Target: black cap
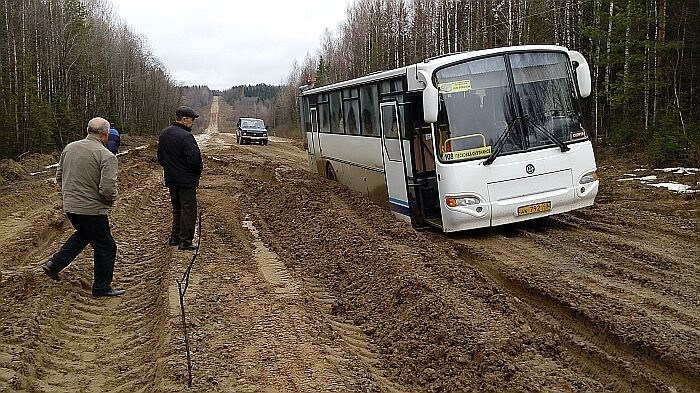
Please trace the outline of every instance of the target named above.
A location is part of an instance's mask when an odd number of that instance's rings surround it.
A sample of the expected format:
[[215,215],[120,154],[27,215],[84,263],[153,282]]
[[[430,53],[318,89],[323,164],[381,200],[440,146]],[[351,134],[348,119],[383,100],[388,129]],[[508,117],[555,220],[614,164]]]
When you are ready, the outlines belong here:
[[192,108],[185,106],[181,106],[176,109],[175,113],[177,117],[181,117],[198,118],[199,116]]

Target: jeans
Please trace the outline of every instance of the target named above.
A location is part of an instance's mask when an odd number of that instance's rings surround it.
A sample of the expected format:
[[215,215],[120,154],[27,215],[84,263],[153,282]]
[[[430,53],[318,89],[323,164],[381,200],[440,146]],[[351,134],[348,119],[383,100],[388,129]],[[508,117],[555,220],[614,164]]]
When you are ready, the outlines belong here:
[[196,188],[174,188],[170,187],[169,189],[173,211],[173,217],[171,237],[183,241],[187,241],[191,242],[194,238],[195,226],[197,218],[197,211]]
[[71,213],[66,213],[75,231],[67,240],[58,252],[53,255],[51,269],[57,273],[66,268],[85,248],[89,244],[94,248],[94,276],[92,290],[93,294],[106,292],[111,289],[117,247],[111,233],[107,215],[83,215]]

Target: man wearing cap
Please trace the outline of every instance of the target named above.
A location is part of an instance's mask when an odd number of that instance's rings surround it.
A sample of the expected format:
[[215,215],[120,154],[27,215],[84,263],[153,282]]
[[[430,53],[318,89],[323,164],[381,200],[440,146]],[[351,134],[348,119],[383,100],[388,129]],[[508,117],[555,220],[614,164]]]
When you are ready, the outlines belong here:
[[196,192],[203,169],[203,165],[200,151],[196,141],[191,133],[194,122],[199,116],[192,108],[181,106],[175,110],[176,120],[169,127],[163,130],[159,138],[158,151],[158,160],[164,170],[165,183],[169,190],[173,211],[173,221],[169,244],[183,250],[196,250],[199,246],[193,243],[194,233],[197,216]]

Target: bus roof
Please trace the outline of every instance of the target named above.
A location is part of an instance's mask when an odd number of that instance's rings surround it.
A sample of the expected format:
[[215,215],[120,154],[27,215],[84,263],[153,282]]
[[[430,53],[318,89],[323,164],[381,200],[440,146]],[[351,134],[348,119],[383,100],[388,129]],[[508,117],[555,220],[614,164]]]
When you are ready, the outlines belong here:
[[566,52],[569,50],[565,47],[554,45],[524,45],[522,46],[515,46],[486,49],[439,56],[429,59],[417,64],[421,68],[437,68],[448,64],[461,62],[472,58],[498,54],[502,53],[528,51],[557,51]]
[[406,69],[409,67],[403,67],[392,70],[375,72],[358,78],[329,85],[302,91],[301,95],[314,94],[342,88],[351,86],[362,85],[362,84],[380,80],[389,79],[398,76],[402,76],[406,74]]
[[[431,72],[437,68],[446,65],[454,63],[458,63],[472,58],[510,52],[529,51],[555,51],[568,52],[567,48],[555,45],[526,45],[522,46],[515,46],[494,48],[474,51],[462,52],[442,55],[427,59],[421,62],[391,70],[372,73],[358,78],[316,88],[302,90],[299,95],[303,96],[310,95],[363,84],[405,75],[411,71],[416,72],[415,69],[425,69]],[[413,84],[409,80],[409,91]]]

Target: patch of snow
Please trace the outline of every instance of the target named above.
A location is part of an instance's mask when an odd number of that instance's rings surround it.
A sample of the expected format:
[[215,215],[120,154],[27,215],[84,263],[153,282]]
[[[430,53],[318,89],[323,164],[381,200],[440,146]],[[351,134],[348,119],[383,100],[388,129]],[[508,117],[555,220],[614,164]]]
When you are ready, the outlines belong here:
[[691,190],[691,186],[686,185],[673,182],[664,183],[650,184],[648,185],[660,188],[665,188],[671,191],[674,191],[678,193],[693,193],[700,192],[700,190]]
[[617,179],[618,182],[628,181],[635,180],[639,180],[635,178],[624,178],[622,179]]
[[668,173],[679,174],[688,175],[692,175],[699,171],[700,171],[700,168],[673,167],[671,168],[661,168],[653,169],[656,171]]
[[150,146],[147,144],[123,151],[116,154],[117,157],[128,154],[133,150],[134,151],[146,149]]
[[675,170],[681,169],[678,167],[675,167],[671,168],[659,168],[653,169],[656,171],[665,172],[667,173],[677,171]]
[[639,169],[634,169],[634,172],[639,172],[646,171],[649,169],[643,168],[637,168]]
[[48,170],[50,169],[54,169],[58,167],[58,163],[50,165],[49,165],[44,168]]
[[638,179],[643,182],[657,180],[657,176],[653,175],[648,175],[650,176],[645,176]]
[[629,176],[634,177],[637,175],[633,174],[625,173],[624,176]]

